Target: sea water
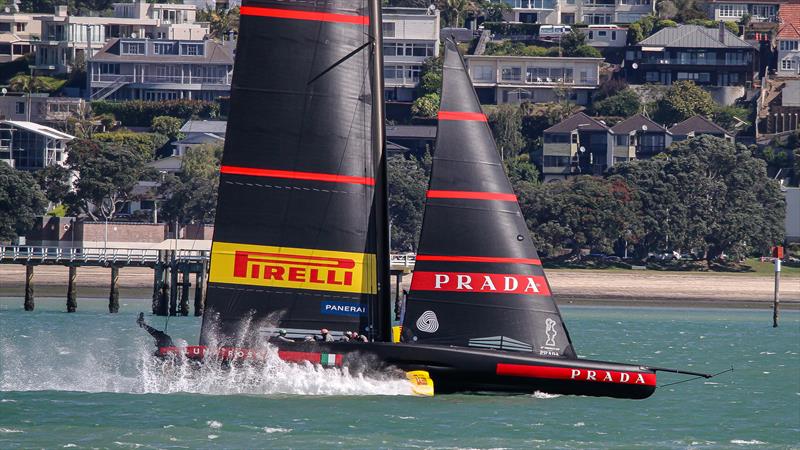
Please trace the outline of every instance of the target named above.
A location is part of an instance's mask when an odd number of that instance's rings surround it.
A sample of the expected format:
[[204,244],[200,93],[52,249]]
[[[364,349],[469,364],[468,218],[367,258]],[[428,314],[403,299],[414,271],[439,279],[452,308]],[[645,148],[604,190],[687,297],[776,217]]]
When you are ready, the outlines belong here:
[[[734,367],[734,371],[709,380],[698,380],[659,388],[651,398],[640,401],[541,394],[525,395],[445,395],[428,398],[408,397],[405,381],[393,378],[370,379],[339,370],[276,363],[251,372],[165,373],[151,362],[152,340],[134,324],[137,311],[147,311],[149,301],[124,299],[120,314],[109,315],[102,300],[80,300],[78,313],[64,314],[64,299],[37,299],[36,312],[23,312],[21,299],[0,299],[0,448],[447,448],[630,448],[657,449],[800,448],[800,312],[784,311],[779,328],[772,328],[770,310],[697,309],[620,307],[562,307],[562,312],[580,357],[717,372]],[[195,317],[147,318],[153,325],[194,344],[201,322]],[[680,381],[690,377],[659,373],[659,385]]]

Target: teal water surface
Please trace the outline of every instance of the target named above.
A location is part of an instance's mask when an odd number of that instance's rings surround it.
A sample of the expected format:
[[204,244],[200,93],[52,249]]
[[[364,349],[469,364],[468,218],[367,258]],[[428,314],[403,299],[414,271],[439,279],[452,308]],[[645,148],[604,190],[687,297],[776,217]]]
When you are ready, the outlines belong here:
[[[0,448],[580,448],[800,448],[800,313],[784,312],[780,328],[771,328],[771,310],[564,307],[562,311],[580,357],[718,372],[734,365],[735,371],[707,381],[701,380],[660,388],[650,399],[639,401],[550,395],[448,395],[429,399],[399,395],[407,388],[401,380],[371,380],[320,368],[276,366],[243,373],[165,374],[150,364],[151,340],[134,325],[135,312],[148,308],[148,301],[125,299],[119,315],[108,315],[103,301],[81,301],[78,313],[65,314],[62,299],[38,299],[36,312],[23,312],[20,299],[0,299]],[[170,318],[169,333],[195,343],[199,327],[199,318]],[[686,379],[677,375],[659,374],[660,384]],[[164,318],[150,318],[154,325],[164,327]]]

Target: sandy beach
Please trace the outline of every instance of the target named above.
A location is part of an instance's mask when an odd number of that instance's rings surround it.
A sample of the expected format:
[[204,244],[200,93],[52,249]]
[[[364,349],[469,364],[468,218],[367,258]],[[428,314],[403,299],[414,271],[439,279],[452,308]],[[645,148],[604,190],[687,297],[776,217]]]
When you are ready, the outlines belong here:
[[[553,269],[546,271],[559,304],[640,305],[663,306],[725,307],[758,308],[770,307],[772,303],[774,281],[772,277],[747,274],[730,274],[677,272],[578,270]],[[34,272],[35,296],[59,297],[66,296],[67,268],[60,266],[37,266]],[[78,299],[107,298],[110,279],[110,269],[95,267],[83,267],[78,269]],[[122,298],[150,298],[152,294],[153,270],[145,268],[122,268],[120,272],[120,289]],[[20,265],[0,265],[0,296],[13,297],[22,297],[24,292],[25,269]],[[781,307],[788,309],[800,309],[800,276],[783,276],[781,286]],[[403,284],[407,290],[410,281],[410,276],[405,276]]]

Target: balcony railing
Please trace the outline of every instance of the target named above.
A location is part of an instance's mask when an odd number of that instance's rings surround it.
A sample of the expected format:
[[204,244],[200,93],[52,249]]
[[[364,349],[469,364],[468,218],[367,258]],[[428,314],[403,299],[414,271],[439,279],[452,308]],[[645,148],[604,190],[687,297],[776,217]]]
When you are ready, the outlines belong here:
[[146,74],[140,75],[98,74],[92,74],[92,82],[115,82],[138,83],[173,83],[196,84],[211,84],[230,85],[230,76],[220,77],[196,76],[187,74],[181,75],[152,75]]
[[654,57],[652,58],[643,58],[640,62],[644,64],[682,65],[693,66],[707,66],[711,65],[716,66],[745,66],[750,64],[750,61],[740,60],[729,60],[714,58],[704,58],[700,59],[696,58],[660,58]]

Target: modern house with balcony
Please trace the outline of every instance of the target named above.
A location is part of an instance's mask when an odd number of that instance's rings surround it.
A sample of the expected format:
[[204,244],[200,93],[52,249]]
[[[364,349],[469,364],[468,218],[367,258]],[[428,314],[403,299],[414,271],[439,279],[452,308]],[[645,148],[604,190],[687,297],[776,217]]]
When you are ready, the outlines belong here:
[[562,94],[577,104],[584,105],[589,102],[592,92],[599,87],[599,68],[603,58],[543,57],[494,56],[489,55],[467,55],[465,58],[471,78],[482,104],[494,104],[530,102],[538,103],[557,101]]
[[44,93],[35,93],[30,95],[24,94],[8,94],[0,97],[0,120],[26,121],[49,125],[63,124],[66,120],[79,114],[87,107],[84,99],[71,97],[52,97]]
[[75,137],[46,126],[32,122],[24,121],[0,120],[0,160],[18,169],[31,171],[41,169],[53,165],[64,165],[66,161],[66,145]]
[[625,67],[627,80],[633,84],[652,83],[670,85],[676,81],[689,80],[704,86],[747,86],[752,82],[758,66],[757,49],[727,29],[724,25],[720,24],[719,28],[707,28],[696,25],[686,25],[665,28],[627,49]]
[[648,159],[664,151],[672,142],[672,135],[668,130],[641,114],[636,114],[610,128],[613,152],[609,157],[608,166],[634,159]]
[[384,93],[387,101],[410,102],[414,100],[415,91],[419,84],[422,65],[426,59],[439,56],[440,14],[437,9],[413,8],[383,8]]
[[707,0],[707,4],[710,18],[716,21],[732,21],[739,22],[744,15],[749,15],[751,21],[755,22],[770,21],[775,22],[777,19],[779,8],[786,4],[797,2],[795,0]]
[[114,4],[114,17],[97,17],[69,16],[66,6],[56,6],[56,15],[35,17],[41,21],[41,42],[37,45],[34,69],[46,73],[63,73],[71,71],[73,66],[83,64],[102,48],[109,38],[134,38],[190,40],[202,40],[208,33],[208,25],[195,23],[196,9],[195,5],[147,3],[141,0],[134,3],[126,3]]
[[786,4],[781,6],[779,13],[780,25],[776,37],[776,45],[778,53],[777,64],[777,76],[782,77],[790,77],[795,78],[800,77],[800,4]]
[[609,165],[608,159],[613,150],[611,136],[608,126],[580,112],[545,130],[543,134],[543,148],[542,171],[545,182],[563,179],[571,175],[587,174],[592,175],[601,175]]
[[15,13],[0,13],[0,63],[10,62],[35,51],[35,47],[41,36],[41,21],[36,19],[42,15],[34,14],[13,12]]
[[655,0],[506,0],[512,7],[514,21],[526,23],[551,24],[564,24],[585,23],[591,25],[603,25],[615,23],[631,23],[655,12]]
[[90,60],[88,74],[89,91],[92,99],[139,100],[156,101],[182,99],[210,100],[229,95],[233,68],[233,56],[231,46],[209,40],[191,41],[114,38],[109,41],[104,48]]

